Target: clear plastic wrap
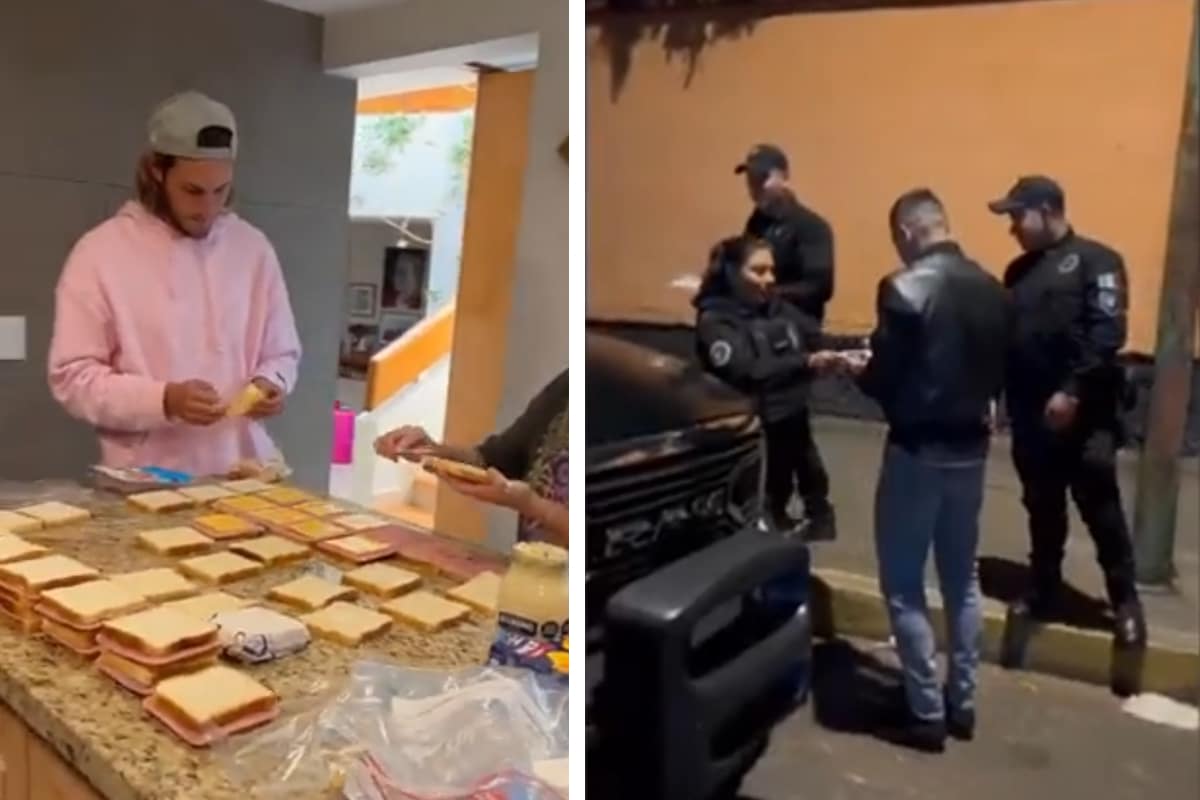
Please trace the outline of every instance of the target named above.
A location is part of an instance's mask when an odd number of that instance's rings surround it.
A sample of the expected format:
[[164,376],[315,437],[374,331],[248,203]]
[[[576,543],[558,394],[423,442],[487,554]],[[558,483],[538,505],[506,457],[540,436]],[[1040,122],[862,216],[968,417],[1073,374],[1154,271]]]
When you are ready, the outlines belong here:
[[535,777],[540,763],[568,757],[567,690],[527,671],[491,668],[472,668],[453,672],[411,669],[370,661],[356,662],[342,687],[300,709],[288,709],[282,719],[258,732],[232,738],[218,750],[231,778],[257,798],[344,797],[348,800],[563,800],[566,794]]

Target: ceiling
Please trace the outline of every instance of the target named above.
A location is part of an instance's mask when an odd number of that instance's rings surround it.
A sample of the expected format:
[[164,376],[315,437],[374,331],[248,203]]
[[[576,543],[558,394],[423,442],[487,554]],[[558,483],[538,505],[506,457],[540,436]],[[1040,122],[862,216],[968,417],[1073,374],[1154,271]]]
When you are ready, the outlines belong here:
[[289,7],[298,10],[323,16],[341,12],[357,10],[365,8],[395,4],[405,0],[266,0],[275,4]]

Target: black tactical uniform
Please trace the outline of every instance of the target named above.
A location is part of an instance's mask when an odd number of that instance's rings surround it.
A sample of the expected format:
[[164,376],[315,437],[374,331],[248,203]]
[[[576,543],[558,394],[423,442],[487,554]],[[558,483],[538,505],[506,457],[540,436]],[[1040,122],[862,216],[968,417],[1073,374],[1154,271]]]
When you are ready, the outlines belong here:
[[[1119,633],[1122,622],[1143,626],[1136,589],[1132,547],[1116,474],[1116,453],[1120,445],[1120,416],[1123,394],[1123,372],[1116,358],[1126,339],[1127,281],[1122,257],[1112,249],[1071,232],[1044,250],[1027,252],[1008,266],[1004,282],[1010,294],[1014,317],[1007,362],[1007,405],[1012,427],[1013,458],[1023,486],[1023,501],[1029,516],[1033,586],[1030,610],[1037,615],[1049,613],[1061,585],[1061,564],[1068,532],[1067,493],[1071,494],[1094,541],[1110,601],[1118,613]],[[992,204],[993,212],[1008,213],[1020,199],[1022,184],[1034,200],[1044,194],[1062,208],[1061,190],[1047,179],[1023,179],[1005,200]],[[1059,391],[1079,400],[1073,425],[1059,433],[1049,428],[1044,415],[1050,398]],[[1132,628],[1124,633],[1130,637],[1145,636]]]
[[[776,291],[781,297],[819,325],[824,319],[825,305],[832,296],[834,284],[833,243],[832,229],[820,215],[800,203],[788,192],[752,212],[745,225],[745,234],[766,241],[771,245],[776,267]],[[813,527],[813,538],[833,538],[833,511],[828,499],[829,480],[813,437],[807,404],[788,423],[767,431],[768,459],[772,452],[793,463],[798,492],[804,501],[805,513]],[[736,169],[737,173],[766,176],[773,170],[788,172],[786,155],[774,145],[757,145]]]
[[[696,321],[697,355],[708,370],[737,389],[757,399],[766,434],[767,452],[766,499],[769,512],[777,523],[786,524],[786,507],[797,484],[805,501],[818,504],[828,495],[828,484],[823,469],[816,475],[808,473],[811,464],[820,462],[817,454],[804,452],[803,441],[813,442],[808,426],[807,399],[811,373],[806,358],[819,341],[819,325],[790,304],[776,298],[764,304],[749,304],[731,296],[702,294],[694,301],[699,314]],[[805,488],[817,496],[811,500],[804,495]]]

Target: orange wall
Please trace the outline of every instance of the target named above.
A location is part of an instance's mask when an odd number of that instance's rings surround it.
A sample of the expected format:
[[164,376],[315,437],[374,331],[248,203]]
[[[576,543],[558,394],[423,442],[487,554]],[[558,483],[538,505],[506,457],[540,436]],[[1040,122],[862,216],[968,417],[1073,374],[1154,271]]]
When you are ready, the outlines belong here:
[[[444,440],[455,445],[472,446],[493,432],[502,396],[513,285],[516,273],[515,258],[527,159],[534,71],[485,73],[479,78],[471,166],[466,201],[462,255],[457,295]],[[447,490],[437,493],[435,528],[440,532],[478,541],[486,536],[486,526],[480,504]]]
[[[704,48],[689,83],[687,57],[664,53],[663,28],[647,26],[632,50],[627,81],[614,98],[610,54],[595,25],[587,32],[588,308],[590,317],[690,321],[689,292],[667,287],[671,278],[701,270],[709,243],[741,229],[748,207],[743,185],[732,169],[751,143],[766,140],[781,144],[791,157],[793,182],[802,198],[830,220],[836,235],[837,287],[826,317],[830,331],[866,331],[872,326],[875,282],[896,264],[886,232],[886,210],[899,192],[927,184],[946,201],[957,234],[968,250],[997,272],[1016,254],[1005,220],[988,214],[985,201],[1003,193],[1020,173],[1044,172],[1059,178],[1066,190],[1070,215],[1079,231],[1103,239],[1124,253],[1132,277],[1131,349],[1152,351],[1192,23],[1192,0],[1059,0],[1040,2],[789,15],[761,18],[740,37],[720,39]],[[686,23],[686,13],[657,17],[659,21]]]

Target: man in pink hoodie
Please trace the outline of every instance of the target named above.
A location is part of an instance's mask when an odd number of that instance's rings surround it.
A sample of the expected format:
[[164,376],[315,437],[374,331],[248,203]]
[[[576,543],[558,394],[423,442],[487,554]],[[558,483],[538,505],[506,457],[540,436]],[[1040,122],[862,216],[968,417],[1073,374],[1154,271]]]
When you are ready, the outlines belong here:
[[[166,100],[150,116],[148,148],[138,164],[135,200],[81,238],[70,253],[57,286],[55,323],[48,364],[50,391],[70,414],[95,426],[100,438],[102,464],[115,467],[156,466],[202,475],[224,474],[242,459],[268,460],[278,453],[260,420],[279,414],[295,384],[301,349],[284,279],[274,250],[264,234],[229,211],[237,143],[236,121],[228,108],[200,94],[189,91]],[[252,381],[265,393],[246,417],[226,417],[227,404]]]

